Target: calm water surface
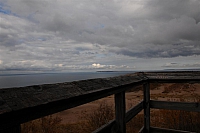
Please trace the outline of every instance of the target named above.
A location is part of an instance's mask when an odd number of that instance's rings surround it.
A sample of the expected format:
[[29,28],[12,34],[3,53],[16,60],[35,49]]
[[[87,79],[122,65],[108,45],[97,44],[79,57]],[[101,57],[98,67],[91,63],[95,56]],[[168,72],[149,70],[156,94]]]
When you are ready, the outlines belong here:
[[110,77],[122,75],[129,73],[132,73],[130,72],[74,72],[72,73],[62,73],[38,74],[27,74],[19,75],[21,74],[11,75],[0,75],[0,89],[3,88],[20,87],[34,85],[43,84],[47,84],[58,83],[75,81],[87,79],[100,78]]

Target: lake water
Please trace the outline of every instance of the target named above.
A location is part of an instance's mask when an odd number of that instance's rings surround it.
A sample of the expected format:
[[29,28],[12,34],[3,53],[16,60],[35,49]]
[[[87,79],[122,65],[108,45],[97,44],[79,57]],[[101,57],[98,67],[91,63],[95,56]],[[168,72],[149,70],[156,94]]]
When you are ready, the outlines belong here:
[[0,89],[3,88],[20,87],[33,85],[46,84],[58,83],[75,81],[88,79],[99,78],[111,77],[116,76],[123,75],[129,73],[134,73],[132,72],[73,72],[71,73],[54,73],[36,74],[24,74],[4,75],[0,75]]

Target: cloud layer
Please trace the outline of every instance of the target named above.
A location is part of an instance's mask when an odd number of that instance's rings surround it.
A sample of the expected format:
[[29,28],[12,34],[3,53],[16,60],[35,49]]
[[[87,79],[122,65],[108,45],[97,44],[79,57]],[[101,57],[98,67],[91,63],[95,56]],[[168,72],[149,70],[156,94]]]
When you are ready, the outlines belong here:
[[[134,69],[140,63],[139,59],[154,58],[156,61],[159,57],[161,63],[160,67],[165,66],[166,62],[162,62],[162,58],[172,58],[185,57],[196,58],[200,56],[200,0],[194,0],[126,0],[122,1],[118,0],[85,0],[81,1],[73,0],[59,0],[55,1],[51,0],[14,0],[0,0],[0,13],[1,17],[0,24],[0,70],[15,69],[40,69],[51,70],[82,69],[91,68],[91,64],[94,68],[111,69],[125,69],[130,68]],[[97,64],[104,64],[103,66]],[[146,66],[152,66],[148,64]]]

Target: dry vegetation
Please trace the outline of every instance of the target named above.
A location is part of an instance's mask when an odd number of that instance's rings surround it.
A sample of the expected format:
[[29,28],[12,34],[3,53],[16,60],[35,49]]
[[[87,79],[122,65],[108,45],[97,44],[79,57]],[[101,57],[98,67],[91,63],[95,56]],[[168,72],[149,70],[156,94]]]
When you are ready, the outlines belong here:
[[58,117],[48,116],[47,117],[43,117],[43,118],[28,122],[24,124],[22,124],[21,129],[22,129],[22,133],[64,133],[62,129],[61,123],[62,119]]
[[[91,132],[98,128],[109,121],[114,118],[114,107],[113,103],[107,102],[104,100],[99,103],[99,106],[95,108],[89,113],[83,110],[79,116],[79,121],[75,123],[62,123],[61,117],[49,116],[29,122],[22,125],[22,133],[86,133]],[[151,126],[161,127],[166,128],[176,129],[180,130],[193,131],[200,133],[200,113],[183,111],[161,110],[151,110]],[[151,90],[153,90],[151,94],[152,99],[161,99],[172,101],[182,101],[186,102],[191,101],[200,102],[199,84],[168,84],[163,86],[163,84],[151,84]],[[143,125],[143,114],[139,113],[136,117],[126,124],[127,128],[127,133],[133,133],[138,132]],[[142,97],[142,92],[139,91],[142,90],[142,86],[135,88],[126,93],[134,93],[129,96],[136,96],[133,98],[141,98],[135,95],[141,95]]]

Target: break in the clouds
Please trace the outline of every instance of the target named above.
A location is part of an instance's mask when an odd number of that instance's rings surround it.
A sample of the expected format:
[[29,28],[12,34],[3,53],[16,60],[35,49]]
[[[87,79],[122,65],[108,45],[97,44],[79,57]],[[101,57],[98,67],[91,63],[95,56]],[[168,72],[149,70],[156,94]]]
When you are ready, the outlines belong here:
[[[175,67],[179,64],[188,64],[179,67],[188,68],[195,66],[199,68],[199,65],[195,65],[200,56],[200,0],[108,0],[59,0],[55,1],[51,0],[0,0],[0,70],[7,70],[79,70],[102,69],[127,70],[160,68],[171,66]],[[141,62],[148,59],[152,62]],[[169,64],[169,60],[173,60],[173,64]],[[187,59],[190,59],[189,63]]]

